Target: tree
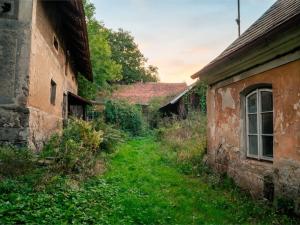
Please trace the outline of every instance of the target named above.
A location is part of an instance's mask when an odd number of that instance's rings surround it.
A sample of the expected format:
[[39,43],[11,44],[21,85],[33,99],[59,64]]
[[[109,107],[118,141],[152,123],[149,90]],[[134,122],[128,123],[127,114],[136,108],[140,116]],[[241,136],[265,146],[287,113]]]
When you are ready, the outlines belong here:
[[108,31],[103,24],[98,21],[95,17],[95,6],[89,0],[85,0],[84,5],[86,17],[89,42],[91,58],[91,62],[93,71],[94,83],[89,82],[82,77],[79,78],[79,91],[82,96],[88,98],[95,98],[96,92],[100,90],[109,88],[109,83],[118,81],[122,79],[122,66],[112,59],[112,53],[110,45],[108,39]]
[[99,22],[95,17],[95,5],[89,1],[91,0],[84,0],[84,6],[87,24],[92,67],[93,71],[94,83],[88,81],[83,76],[79,76],[79,94],[84,97],[90,99],[94,99],[97,92],[109,90],[112,84],[128,84],[142,81],[145,82],[154,82],[158,81],[158,68],[152,65],[146,66],[147,60],[140,51],[132,36],[129,32],[120,29],[116,32],[105,27],[103,23]]
[[151,66],[151,65],[147,67],[146,64],[147,60],[144,56],[140,51],[137,44],[136,44],[132,35],[128,31],[124,31],[122,28],[117,31],[108,30],[109,35],[108,40],[109,40],[112,52],[112,56],[113,60],[117,62],[118,64],[122,65],[122,73],[123,79],[122,77],[121,83],[128,84],[142,81],[145,82],[153,81],[154,82],[158,81],[158,71],[157,67]]

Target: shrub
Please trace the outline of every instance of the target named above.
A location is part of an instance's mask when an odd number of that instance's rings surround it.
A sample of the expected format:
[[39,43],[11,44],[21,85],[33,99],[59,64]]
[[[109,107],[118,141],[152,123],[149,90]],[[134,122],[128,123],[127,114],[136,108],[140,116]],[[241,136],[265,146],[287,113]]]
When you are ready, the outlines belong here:
[[158,128],[160,123],[162,120],[162,115],[160,111],[159,110],[163,104],[165,101],[166,103],[166,98],[154,98],[154,99],[150,101],[150,103],[144,111],[143,113],[150,128],[152,129],[156,129]]
[[144,123],[142,115],[141,109],[136,106],[123,101],[107,101],[105,106],[104,117],[105,115],[105,120],[106,122],[116,126],[118,128],[133,135],[138,135],[142,134],[144,126]]
[[41,156],[47,157],[51,156],[55,158],[55,162],[51,167],[56,171],[61,172],[65,174],[69,174],[73,173],[78,174],[91,174],[96,161],[96,157],[101,143],[103,140],[103,132],[95,130],[91,123],[86,122],[82,120],[74,119],[69,121],[67,128],[66,126],[61,135],[54,135],[44,149]]
[[1,146],[0,149],[0,174],[3,176],[7,177],[11,177],[21,175],[26,173],[31,170],[34,166],[33,159],[33,153],[29,150],[26,148],[19,148],[12,146],[7,146]]
[[126,138],[126,133],[118,129],[114,128],[114,126],[109,124],[106,124],[103,119],[99,117],[99,118],[93,121],[93,125],[95,129],[95,130],[99,131],[100,130],[104,132],[103,137],[103,141],[102,141],[100,146],[102,150],[109,152],[113,152],[114,151],[117,144],[119,143],[123,143]]
[[175,117],[173,118],[167,118],[165,119],[156,133],[158,139],[165,145],[167,150],[167,154],[171,154],[179,167],[183,172],[187,173],[191,173],[198,174],[203,168],[202,160],[204,155],[206,152],[206,117],[204,114],[197,112],[190,112],[186,120],[180,120]]

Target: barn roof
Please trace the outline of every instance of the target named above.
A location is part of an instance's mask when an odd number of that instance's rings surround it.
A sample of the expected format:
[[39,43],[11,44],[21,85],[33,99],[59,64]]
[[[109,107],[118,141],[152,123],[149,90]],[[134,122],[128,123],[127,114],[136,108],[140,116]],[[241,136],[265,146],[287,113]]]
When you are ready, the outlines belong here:
[[121,86],[118,90],[113,93],[112,98],[115,99],[122,100],[126,100],[130,102],[130,103],[142,105],[148,105],[151,101],[152,100],[156,98],[160,98],[173,97],[184,91],[187,87],[187,83],[158,83],[151,82],[147,83],[138,83],[130,85],[125,85]]
[[242,52],[247,50],[247,47],[253,46],[258,40],[264,37],[270,36],[270,33],[274,34],[280,32],[279,27],[284,27],[288,22],[292,21],[297,17],[299,20],[300,10],[300,0],[278,0],[252,25],[237,39],[224,51],[216,58],[204,68],[192,76],[192,78],[197,78],[201,74],[206,72],[217,65],[221,64],[227,59],[232,57],[238,53]]
[[67,38],[66,45],[67,49],[68,49],[73,60],[76,68],[81,74],[91,81],[93,80],[92,69],[90,58],[89,46],[87,29],[83,4],[83,0],[43,0],[46,2],[50,2],[56,5],[57,8],[63,16],[62,23],[63,30],[62,28],[63,35]]

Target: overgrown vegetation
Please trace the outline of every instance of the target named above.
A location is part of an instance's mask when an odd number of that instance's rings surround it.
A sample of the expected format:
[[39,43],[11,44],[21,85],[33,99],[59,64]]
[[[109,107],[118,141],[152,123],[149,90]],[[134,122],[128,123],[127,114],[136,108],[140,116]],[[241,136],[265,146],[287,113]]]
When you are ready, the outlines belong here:
[[106,152],[112,153],[115,151],[116,147],[117,144],[122,143],[127,139],[128,134],[125,132],[115,127],[114,125],[106,123],[102,117],[100,117],[93,121],[93,125],[96,131],[103,131],[103,140],[100,145],[101,150],[102,150]]
[[184,120],[176,118],[178,117],[167,118],[160,122],[160,126],[156,133],[157,139],[162,142],[165,147],[165,152],[168,156],[168,158],[172,158],[174,162],[176,162],[178,167],[182,169],[182,171],[188,174],[192,174],[197,175],[202,169],[202,161],[203,157],[206,152],[206,115],[200,112],[197,112],[189,112],[188,117]]
[[1,176],[6,177],[15,177],[20,175],[25,174],[34,168],[34,164],[33,161],[34,157],[32,151],[26,148],[18,148],[14,146],[7,145],[5,146],[1,146],[0,149],[0,178],[1,180]]
[[37,172],[22,176],[17,179],[12,178],[3,180],[0,184],[0,224],[8,225],[13,224],[104,224],[110,225],[117,224],[156,224],[178,224],[182,225],[191,224],[269,224],[280,225],[299,224],[297,220],[278,215],[272,208],[263,203],[256,202],[235,188],[227,189],[229,184],[225,179],[225,184],[213,186],[200,178],[194,178],[183,175],[177,168],[170,164],[170,159],[166,158],[165,147],[151,137],[136,139],[120,145],[117,152],[109,157],[109,170],[102,176],[93,178],[81,184],[66,176],[53,176],[46,187],[42,189],[37,189],[37,179],[41,176]]
[[140,108],[136,106],[123,101],[113,100],[115,101],[107,101],[105,107],[104,116],[107,123],[115,125],[118,128],[135,136],[137,135],[141,135],[143,133],[145,126],[144,119]]
[[41,155],[43,157],[53,157],[54,159],[53,164],[51,164],[51,169],[55,171],[58,175],[59,173],[66,174],[75,174],[88,175],[92,174],[95,166],[97,155],[100,150],[100,145],[103,140],[103,131],[96,131],[91,123],[76,119],[70,120],[68,125],[63,131],[61,135],[54,135],[46,146]]

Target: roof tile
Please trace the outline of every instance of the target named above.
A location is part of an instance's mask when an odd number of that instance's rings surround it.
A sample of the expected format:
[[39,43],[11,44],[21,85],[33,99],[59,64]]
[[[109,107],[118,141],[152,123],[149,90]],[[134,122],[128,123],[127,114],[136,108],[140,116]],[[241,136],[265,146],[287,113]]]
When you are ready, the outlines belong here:
[[130,103],[137,104],[145,105],[149,104],[151,100],[155,98],[168,97],[173,97],[184,91],[187,87],[186,83],[156,83],[150,82],[148,83],[138,83],[130,85],[126,85],[122,86],[116,91],[113,93],[112,97],[113,99],[126,100],[130,102]]

